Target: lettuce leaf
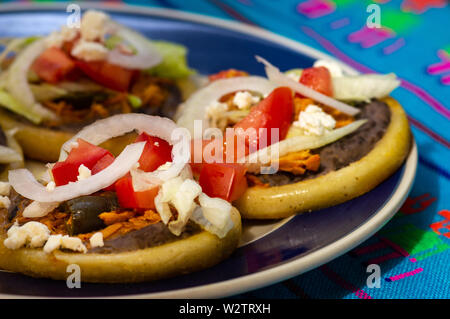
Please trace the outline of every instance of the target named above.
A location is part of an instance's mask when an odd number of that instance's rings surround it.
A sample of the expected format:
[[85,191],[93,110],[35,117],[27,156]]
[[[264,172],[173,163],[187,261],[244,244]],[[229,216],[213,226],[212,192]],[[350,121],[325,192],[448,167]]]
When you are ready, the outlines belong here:
[[38,123],[42,120],[42,115],[35,112],[30,108],[28,108],[23,105],[18,101],[10,94],[4,90],[0,90],[0,107],[3,107],[15,113],[19,114],[23,116],[32,122],[37,124]]
[[147,70],[149,74],[161,77],[176,79],[184,78],[196,72],[188,67],[186,59],[187,49],[183,46],[175,43],[163,41],[152,41],[152,43],[156,48],[162,56],[163,59],[161,63]]

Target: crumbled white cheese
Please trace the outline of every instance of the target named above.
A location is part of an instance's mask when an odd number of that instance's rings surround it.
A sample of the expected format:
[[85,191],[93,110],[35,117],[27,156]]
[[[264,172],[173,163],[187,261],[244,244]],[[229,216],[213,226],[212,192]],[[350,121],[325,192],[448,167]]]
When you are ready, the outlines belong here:
[[233,99],[233,103],[240,109],[245,109],[249,108],[254,104],[258,103],[260,101],[260,97],[259,96],[255,96],[250,93],[246,91],[241,91],[236,93]]
[[86,165],[81,164],[78,169],[79,176],[78,174],[77,179],[79,181],[89,178],[92,174],[90,169],[85,166]]
[[67,235],[66,235],[61,238],[61,248],[69,249],[75,251],[83,252],[83,253],[87,252],[87,249],[80,238],[76,237],[70,237]]
[[319,136],[323,135],[326,131],[330,131],[335,127],[336,123],[333,117],[326,113],[319,107],[312,104],[307,106],[307,107],[304,111],[300,112],[298,120],[293,122],[293,125],[302,129],[303,129],[306,135],[315,135]]
[[105,60],[108,54],[108,49],[101,44],[97,42],[92,42],[81,40],[79,40],[71,51],[72,55],[82,60],[88,61],[96,61]]
[[64,39],[61,33],[56,31],[55,31],[50,34],[44,39],[45,46],[48,48],[52,47],[61,48],[64,42]]
[[48,239],[46,243],[43,248],[44,252],[46,253],[50,253],[54,251],[55,250],[60,248],[61,244],[62,235],[58,234],[59,235],[51,235]]
[[22,214],[24,216],[22,217],[32,218],[36,218],[45,216],[59,206],[59,202],[42,202],[34,201],[28,205],[24,210]]
[[50,253],[57,249],[62,248],[85,253],[87,252],[87,249],[80,238],[76,237],[70,237],[67,235],[63,236],[59,234],[60,235],[53,235],[49,236],[43,248],[44,252]]
[[107,30],[107,23],[109,19],[109,16],[102,12],[94,10],[88,10],[83,16],[81,20],[81,38],[87,41],[103,40],[105,34]]
[[205,117],[209,122],[211,127],[216,127],[220,129],[223,129],[226,124],[226,118],[224,118],[224,113],[228,111],[228,104],[215,101],[208,106],[207,107],[205,111]]
[[0,194],[0,207],[2,207],[8,209],[11,203],[9,197],[5,196],[1,196]]
[[46,187],[47,191],[51,192],[55,190],[56,185],[54,181],[51,181],[47,183]]
[[313,65],[314,67],[318,67],[322,66],[327,68],[329,71],[332,77],[339,77],[343,76],[343,71],[340,65],[337,63],[333,61],[329,60],[317,60]]
[[9,195],[11,186],[10,187],[10,183],[6,182],[0,182],[0,195],[5,196]]
[[75,39],[78,33],[77,29],[73,28],[68,28],[67,26],[63,26],[60,32],[55,31],[48,35],[44,40],[44,42],[47,48],[53,47],[60,48],[63,46],[64,42],[69,41],[71,41]]
[[206,109],[206,115],[209,117],[216,117],[222,115],[222,113],[227,111],[228,109],[228,104],[219,102],[217,101],[215,101],[209,105]]
[[8,230],[7,234],[8,238],[4,240],[4,245],[9,249],[17,249],[23,246],[27,245],[33,248],[38,248],[43,246],[50,236],[50,232],[46,225],[35,221],[31,221],[21,226],[16,223]]
[[74,40],[77,36],[78,35],[78,31],[77,28],[70,28],[66,26],[63,26],[61,29],[60,33],[64,41],[70,41]]
[[101,232],[97,232],[91,236],[90,240],[90,244],[92,248],[98,247],[102,247],[104,246],[103,235]]

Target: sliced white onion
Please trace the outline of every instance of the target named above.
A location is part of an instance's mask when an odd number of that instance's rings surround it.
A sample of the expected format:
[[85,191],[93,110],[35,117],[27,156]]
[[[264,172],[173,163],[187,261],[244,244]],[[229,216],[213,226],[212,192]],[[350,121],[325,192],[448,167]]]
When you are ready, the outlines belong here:
[[[128,114],[121,114],[100,120],[84,128],[62,146],[59,161],[64,161],[74,142],[79,138],[83,139],[92,144],[98,145],[114,137],[120,136],[135,130],[139,133],[145,132],[149,135],[157,137],[167,141],[170,145],[175,145],[172,150],[172,165],[166,170],[157,170],[153,172],[146,173],[134,168],[131,171],[137,181],[137,188],[142,189],[143,185],[150,184],[160,185],[162,182],[179,175],[186,165],[190,157],[185,154],[181,149],[184,143],[180,143],[179,139],[181,135],[186,134],[185,129],[179,127],[170,119],[161,117],[134,113]],[[183,150],[190,152],[190,143]],[[186,137],[185,141],[189,142],[191,137]]]
[[336,99],[352,101],[367,101],[373,98],[382,98],[387,96],[396,88],[401,84],[394,73],[384,75],[382,74],[368,74],[352,76],[346,76],[333,78],[334,96]]
[[220,238],[221,238],[225,237],[229,230],[233,228],[234,224],[229,215],[226,217],[228,217],[225,224],[224,225],[220,227],[214,224],[208,219],[206,217],[204,214],[205,213],[204,209],[200,207],[196,207],[191,216],[190,219],[201,226],[203,228],[209,232],[216,235]]
[[155,203],[155,207],[162,220],[166,226],[172,216],[172,213],[169,204],[161,199],[163,196],[161,191],[161,189],[155,198],[154,203]]
[[150,174],[150,172],[146,172],[134,167],[130,170],[134,192],[135,191],[137,192],[144,191],[153,187],[162,185],[163,181],[160,179],[154,176],[154,174]]
[[329,97],[310,88],[300,83],[295,81],[288,76],[284,74],[277,68],[271,64],[266,60],[256,55],[256,60],[264,64],[266,73],[269,79],[274,82],[280,86],[285,86],[289,87],[296,92],[301,94],[314,100],[318,102],[334,108],[340,111],[353,116],[360,112],[359,109],[351,106]]
[[198,198],[201,209],[196,211],[191,218],[194,221],[199,224],[211,233],[216,234],[219,238],[223,238],[233,226],[233,222],[231,218],[231,211],[232,207],[230,203],[220,198],[212,198],[203,193],[198,197]]
[[26,198],[45,203],[54,202],[60,202],[85,195],[89,195],[111,185],[118,179],[122,177],[129,172],[132,167],[137,163],[145,146],[145,142],[140,142],[126,146],[120,155],[115,159],[113,163],[103,170],[98,173],[83,180],[56,187],[55,189],[49,192],[46,187],[41,184],[37,181],[29,170],[23,169],[13,170],[9,171],[9,181],[11,185],[18,193]]
[[201,194],[202,190],[201,186],[195,181],[191,179],[186,179],[188,180],[184,180],[173,197],[170,202],[176,210],[178,214],[176,219],[168,223],[169,230],[174,234],[178,236],[180,235],[191,216],[194,210],[197,206],[195,199]]
[[334,130],[321,136],[295,136],[281,141],[251,154],[244,158],[239,159],[238,162],[245,163],[250,173],[259,173],[261,168],[271,163],[278,161],[279,158],[290,153],[296,152],[308,149],[315,149],[331,143],[357,130],[361,126],[368,120],[358,120],[340,128]]
[[116,115],[97,121],[92,124],[85,127],[63,145],[60,154],[59,161],[63,161],[67,158],[67,154],[72,147],[72,143],[77,141],[78,137],[92,144],[98,145],[112,138],[126,134],[135,130],[139,133],[145,132],[149,135],[157,137],[167,141],[170,145],[177,141],[172,141],[172,132],[179,127],[170,119],[161,117],[135,113],[133,113]]
[[13,52],[14,52],[24,44],[28,39],[29,38],[15,38],[10,41],[0,54],[0,64],[2,64],[10,53]]
[[10,163],[19,162],[23,161],[23,157],[22,154],[12,148],[1,145],[0,146],[0,163]]
[[34,117],[30,117],[30,119],[35,119],[36,124],[43,119],[55,119],[56,115],[52,112],[36,102],[35,98],[29,85],[27,77],[28,71],[34,61],[45,49],[44,39],[40,39],[35,41],[25,48],[14,60],[8,71],[8,77],[6,87],[10,94],[20,103],[25,107],[29,109],[29,112],[35,115]]
[[136,54],[127,55],[122,53],[118,48],[116,48],[109,52],[107,60],[111,63],[130,69],[147,69],[162,62],[162,57],[152,43],[142,35],[117,23],[111,22],[116,30],[115,34],[128,42],[137,52]]
[[194,131],[194,120],[202,120],[204,129],[209,127],[209,124],[205,117],[207,107],[225,95],[237,91],[253,91],[258,92],[264,95],[268,94],[276,88],[276,85],[263,77],[255,76],[250,76],[248,77],[239,77],[217,80],[192,94],[188,100],[180,106],[181,108],[177,117],[177,124],[188,129],[193,135]]
[[34,201],[26,207],[22,213],[23,217],[32,218],[37,218],[45,216],[59,206],[59,202],[45,202],[47,203]]
[[130,171],[132,179],[133,187],[135,191],[144,191],[150,188],[161,185],[165,182],[176,177],[180,176],[183,180],[188,179],[192,179],[192,172],[189,165],[169,162],[162,165],[156,170],[152,172],[144,172],[138,168],[134,167]]

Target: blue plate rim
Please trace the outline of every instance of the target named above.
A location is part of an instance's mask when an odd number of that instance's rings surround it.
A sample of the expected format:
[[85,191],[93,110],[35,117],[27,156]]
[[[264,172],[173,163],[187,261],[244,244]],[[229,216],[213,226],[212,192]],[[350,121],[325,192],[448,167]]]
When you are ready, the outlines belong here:
[[[416,173],[418,157],[417,146],[414,142],[404,165],[402,175],[395,190],[384,204],[364,223],[356,228],[351,232],[334,242],[290,262],[251,274],[211,284],[162,292],[113,296],[106,297],[108,298],[220,298],[267,286],[311,270],[334,259],[347,252],[373,235],[393,217],[405,200],[412,187]],[[315,59],[326,59],[335,61],[349,74],[359,74],[356,70],[333,57],[320,51],[285,37],[266,30],[239,22],[231,21],[199,14],[180,11],[171,9],[143,7],[143,6],[108,3],[83,2],[79,4],[82,9],[93,9],[106,10],[119,13],[128,13],[174,19],[208,25],[226,29],[260,38],[291,49],[297,52]],[[0,13],[27,11],[61,10],[66,8],[69,3],[9,3],[0,5]],[[4,294],[0,293],[0,298],[37,298],[34,296]]]

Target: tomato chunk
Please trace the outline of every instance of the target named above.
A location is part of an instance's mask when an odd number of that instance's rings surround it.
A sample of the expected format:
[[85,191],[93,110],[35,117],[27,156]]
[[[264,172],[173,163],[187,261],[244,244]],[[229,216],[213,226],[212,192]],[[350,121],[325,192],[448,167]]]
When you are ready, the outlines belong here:
[[[255,151],[262,147],[260,140],[266,135],[266,142],[264,146],[268,146],[285,138],[292,121],[294,110],[292,91],[286,87],[277,88],[258,104],[251,109],[249,114],[239,122],[234,125],[236,136],[243,136],[247,141],[250,151]],[[254,129],[256,134],[244,136],[245,131],[249,129]],[[272,139],[272,129],[278,129],[278,139],[274,138]],[[242,129],[244,132],[237,130],[235,129]]]
[[159,190],[159,185],[144,191],[136,192],[134,194],[136,200],[137,206],[137,208],[142,209],[155,209],[155,204],[154,202],[155,198],[158,194]]
[[42,79],[50,83],[56,83],[62,80],[70,73],[75,69],[75,64],[73,60],[62,50],[56,47],[52,47],[45,50],[32,64],[31,69]]
[[115,189],[117,193],[119,204],[122,208],[136,208],[137,206],[136,198],[134,196],[134,188],[133,190],[131,175],[129,174],[125,176],[116,181],[115,185]]
[[[133,189],[131,174],[128,174],[117,181],[114,186],[114,187],[118,197],[119,203],[122,208],[143,209],[155,209],[154,199],[157,195],[159,190],[159,186],[152,187],[147,190],[137,192]],[[139,160],[139,169],[148,172],[154,171],[160,166],[171,161],[172,146],[168,142],[157,137],[150,136],[145,133],[141,133],[135,140],[137,142],[145,141],[146,143],[142,154]]]
[[145,141],[146,143],[142,154],[139,160],[139,169],[140,169],[146,172],[151,172],[155,170],[160,166],[166,163],[172,161],[171,154],[172,150],[172,146],[166,141],[157,137],[147,135],[146,133],[142,133],[136,138],[135,142],[140,142]]
[[155,209],[154,199],[157,196],[159,189],[158,185],[147,190],[139,192],[135,192],[132,183],[132,179],[130,174],[128,174],[118,180],[115,184],[115,188],[120,206],[123,208],[138,209]]
[[299,82],[325,95],[329,96],[333,96],[333,89],[332,84],[331,75],[329,71],[326,67],[320,66],[322,67],[315,67],[304,69],[302,72]]
[[115,157],[111,154],[107,154],[101,158],[93,167],[91,170],[92,175],[94,175],[107,167],[114,162]]
[[[238,159],[244,156],[247,156],[249,152],[245,139],[235,135],[231,136],[225,136],[225,138],[218,138],[210,140],[191,140],[191,160],[190,164],[194,174],[199,174],[204,163],[236,163]],[[217,151],[221,154],[216,154]]]
[[98,61],[88,62],[80,60],[75,60],[76,66],[80,69],[90,78],[94,81],[111,89],[119,91],[127,91],[136,73],[134,70],[126,69],[120,66],[109,63],[106,61]]
[[[107,167],[114,162],[115,159],[113,155],[111,154],[107,154],[101,158],[93,167],[91,170],[91,174],[94,175]],[[103,189],[106,191],[114,191],[114,182],[113,184]]]
[[52,169],[52,173],[54,181],[57,186],[68,184],[68,183],[77,181],[79,165],[83,165],[92,170],[99,160],[108,155],[113,157],[109,151],[100,147],[87,142],[82,139],[77,139],[78,146],[71,149],[66,160],[55,164]]
[[244,193],[247,188],[247,183],[245,175],[246,171],[246,167],[241,164],[217,163],[204,163],[202,166],[199,179],[199,183],[202,188],[202,191],[211,197],[218,197],[231,202],[239,198]]
[[208,76],[210,82],[221,79],[231,78],[233,77],[246,76],[250,75],[247,72],[234,69],[227,69],[229,70],[224,70],[214,74]]

